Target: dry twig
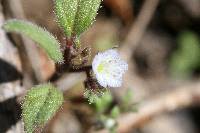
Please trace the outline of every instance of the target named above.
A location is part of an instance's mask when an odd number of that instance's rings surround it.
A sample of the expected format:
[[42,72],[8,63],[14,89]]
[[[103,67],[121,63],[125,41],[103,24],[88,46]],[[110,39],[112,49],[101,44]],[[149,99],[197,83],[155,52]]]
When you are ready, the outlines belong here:
[[134,22],[128,35],[122,46],[120,51],[122,55],[125,60],[130,60],[132,54],[134,50],[137,46],[142,38],[143,35],[148,25],[152,18],[157,6],[159,2],[159,0],[146,0],[141,9],[141,11],[136,19],[136,21]]
[[75,85],[80,81],[84,81],[86,79],[86,75],[83,73],[68,73],[70,74],[66,74],[64,75],[60,78],[54,83],[60,90],[65,91],[66,91]]

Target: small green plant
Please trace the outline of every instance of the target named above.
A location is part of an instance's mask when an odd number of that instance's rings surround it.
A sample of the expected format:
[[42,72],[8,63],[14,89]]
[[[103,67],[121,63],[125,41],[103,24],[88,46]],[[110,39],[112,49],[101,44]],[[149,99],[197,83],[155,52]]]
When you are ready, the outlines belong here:
[[[58,40],[51,34],[46,30],[36,25],[26,21],[22,20],[16,20],[16,19],[7,21],[2,28],[8,32],[14,32],[22,34],[30,38],[36,42],[56,64],[59,71],[62,67],[62,72],[66,71],[75,72],[84,72],[87,74],[87,78],[85,82],[85,90],[84,96],[92,103],[97,101],[98,112],[102,112],[103,110],[101,106],[102,102],[98,103],[99,97],[104,96],[104,92],[106,92],[108,87],[120,87],[122,83],[122,77],[125,72],[128,68],[128,64],[121,59],[117,51],[113,49],[100,53],[96,55],[91,66],[85,66],[88,62],[90,54],[90,48],[83,48],[82,50],[81,44],[79,39],[82,33],[88,29],[94,21],[101,3],[101,0],[55,0],[55,12],[57,17],[57,21],[59,25],[64,31],[66,43],[64,44],[60,44]],[[23,111],[22,115],[25,127],[25,131],[28,133],[31,133],[40,128],[52,117],[61,106],[64,100],[62,92],[61,92],[51,84],[50,83],[32,87],[25,97],[22,107]],[[105,107],[108,106],[109,97],[107,97],[106,101],[104,101]],[[114,108],[112,112],[113,112],[113,116],[117,114],[117,108]],[[62,51],[61,49],[59,45],[62,45]]]
[[137,111],[137,107],[136,104],[131,102],[133,97],[133,93],[129,88],[124,95],[122,97],[121,102],[117,103],[119,104],[114,104],[114,99],[110,92],[108,91],[101,97],[100,97],[93,103],[96,113],[97,111],[97,116],[98,122],[99,120],[101,124],[100,128],[105,128],[109,130],[110,132],[111,133],[117,133],[116,129],[117,127],[117,119],[120,115],[121,113],[128,112],[135,112]]
[[194,70],[200,66],[200,59],[199,61],[200,55],[200,40],[198,36],[193,32],[189,31],[180,32],[182,33],[177,37],[178,48],[173,54],[170,61],[170,72],[171,72],[173,76],[178,77],[186,78],[190,76]]

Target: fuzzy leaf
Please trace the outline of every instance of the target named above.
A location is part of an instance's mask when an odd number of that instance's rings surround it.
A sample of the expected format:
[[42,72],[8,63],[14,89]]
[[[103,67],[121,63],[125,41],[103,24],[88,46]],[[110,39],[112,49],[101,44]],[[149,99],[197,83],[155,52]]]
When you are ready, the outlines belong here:
[[55,0],[55,12],[57,16],[57,20],[58,20],[60,26],[63,28],[66,35],[66,36],[70,37],[71,36],[74,24],[74,22],[78,6],[78,0]]
[[55,113],[59,108],[63,102],[63,94],[54,87],[53,85],[49,84],[43,84],[45,85],[40,85],[32,88],[27,94],[25,97],[24,102],[22,106],[22,115],[25,126],[25,129],[27,133],[31,133],[34,132],[35,128],[36,128],[45,124]]
[[78,36],[83,32],[88,29],[90,25],[91,25],[95,18],[101,2],[101,0],[55,0],[55,6],[56,6],[55,10],[59,24],[63,28],[66,35],[66,36],[71,37],[72,35],[76,35]]
[[79,35],[90,27],[94,20],[97,14],[97,12],[100,6],[101,0],[79,0],[77,13],[73,31],[78,35]]
[[23,34],[29,37],[33,40],[38,43],[38,45],[42,47],[46,52],[50,58],[56,62],[62,62],[63,60],[62,52],[60,51],[60,47],[59,43],[55,38],[54,36],[49,33],[49,32],[42,28],[29,22],[24,21],[20,20],[8,20],[3,26],[4,29],[9,32],[14,32]]

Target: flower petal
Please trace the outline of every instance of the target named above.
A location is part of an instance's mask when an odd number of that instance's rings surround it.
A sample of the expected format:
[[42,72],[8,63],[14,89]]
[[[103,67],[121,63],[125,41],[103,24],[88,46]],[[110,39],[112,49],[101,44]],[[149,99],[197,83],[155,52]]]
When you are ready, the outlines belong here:
[[95,56],[92,64],[92,68],[100,85],[104,87],[120,87],[122,84],[122,80],[123,74],[124,74],[127,69],[128,71],[128,65],[125,61],[121,60],[120,56],[116,50],[111,49],[101,53],[99,53]]

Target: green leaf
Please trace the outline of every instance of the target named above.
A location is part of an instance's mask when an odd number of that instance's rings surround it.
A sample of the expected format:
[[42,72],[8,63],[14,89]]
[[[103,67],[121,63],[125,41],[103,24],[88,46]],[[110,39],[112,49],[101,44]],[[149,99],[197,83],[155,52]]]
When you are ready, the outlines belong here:
[[111,111],[111,117],[113,118],[117,118],[120,114],[120,110],[118,106],[114,106]]
[[122,98],[122,104],[127,105],[129,105],[131,101],[133,98],[133,91],[132,93],[131,89],[128,89],[125,94]]
[[25,97],[24,102],[22,106],[22,115],[25,126],[25,129],[27,133],[33,133],[36,128],[45,124],[56,112],[59,109],[63,102],[63,94],[54,87],[53,85],[49,84],[43,84],[45,85],[40,85],[32,88],[27,94]]
[[137,103],[135,103],[133,102],[134,94],[132,90],[130,89],[128,89],[125,93],[122,98],[121,105],[121,110],[124,112],[131,112],[129,111],[133,112],[137,112]]
[[33,40],[38,43],[38,45],[42,47],[51,59],[55,61],[56,62],[62,62],[63,60],[62,52],[61,52],[59,43],[55,38],[54,36],[49,33],[49,32],[44,29],[39,27],[36,25],[32,24],[32,23],[20,20],[8,20],[3,26],[4,29],[9,32],[14,32],[23,34],[29,37]]
[[77,13],[74,27],[74,32],[75,34],[79,35],[86,30],[91,26],[97,14],[97,12],[100,6],[101,0],[79,0]]
[[60,26],[63,28],[66,35],[66,36],[71,37],[72,35],[74,23],[75,18],[78,6],[78,0],[55,0],[55,11],[57,18],[58,21]]
[[[89,89],[86,88],[84,94],[84,98],[86,98],[88,100],[89,104],[94,104],[98,112],[99,107],[100,106],[96,104],[101,104],[96,102],[101,102],[102,97],[104,99],[105,99],[104,96],[107,95],[109,94],[107,93],[111,93],[109,91],[107,88],[103,88]],[[111,100],[112,102],[112,98],[111,94],[110,94],[109,95],[111,96]],[[107,100],[109,100],[108,98]]]
[[60,25],[64,30],[66,36],[70,37],[73,36],[78,36],[82,33],[89,28],[89,27],[93,22],[97,14],[97,12],[100,6],[101,0],[55,0],[55,10],[58,21]]
[[191,75],[195,68],[197,68],[200,64],[200,59],[199,61],[200,55],[200,42],[199,38],[194,32],[188,31],[184,31],[179,35],[177,39],[178,45],[178,50],[174,52],[171,58],[170,63],[170,71],[174,77],[179,77],[186,78]]
[[101,96],[103,97],[100,97],[96,100],[95,105],[96,109],[98,113],[102,113],[106,111],[111,104],[113,100],[113,98],[110,92],[106,91],[108,92],[106,92]]

